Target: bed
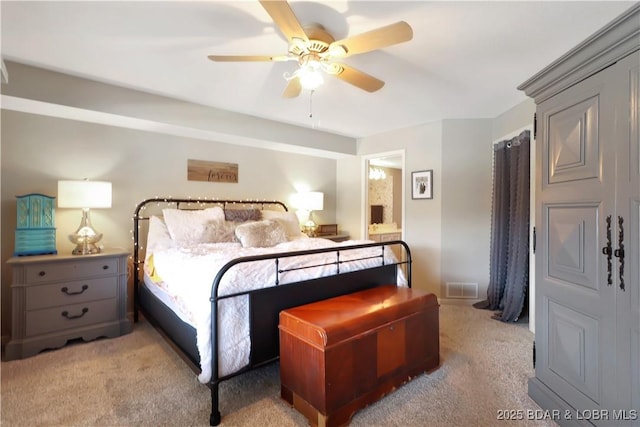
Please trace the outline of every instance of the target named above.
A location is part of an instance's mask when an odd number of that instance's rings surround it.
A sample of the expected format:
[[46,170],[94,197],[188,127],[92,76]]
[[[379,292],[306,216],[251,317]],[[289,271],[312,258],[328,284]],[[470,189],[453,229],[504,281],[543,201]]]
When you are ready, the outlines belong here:
[[297,217],[280,201],[252,201],[155,197],[140,202],[134,211],[134,320],[138,322],[139,312],[158,330],[197,375],[199,381],[211,388],[211,406],[210,425],[218,425],[221,420],[219,405],[219,386],[222,381],[277,360],[279,356],[278,317],[280,310],[381,285],[411,286],[411,253],[406,243],[400,240],[381,243],[363,240],[335,242],[322,238],[310,238],[301,233]]

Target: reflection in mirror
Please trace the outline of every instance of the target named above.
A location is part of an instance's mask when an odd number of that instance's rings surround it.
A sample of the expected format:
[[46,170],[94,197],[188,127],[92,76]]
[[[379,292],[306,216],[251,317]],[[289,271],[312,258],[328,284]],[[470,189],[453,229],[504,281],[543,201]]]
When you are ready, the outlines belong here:
[[372,159],[369,161],[368,188],[369,224],[385,224],[393,225],[399,229],[401,228],[402,212],[402,202],[401,198],[402,192],[402,171],[400,163],[401,161],[401,156],[393,156]]
[[370,224],[378,224],[383,223],[383,210],[384,206],[382,205],[371,205],[370,208],[371,208],[370,213]]
[[363,230],[365,238],[371,240],[379,242],[397,240],[401,240],[403,236],[404,183],[405,178],[404,167],[404,150],[374,154],[364,157],[364,188],[365,196],[363,208],[364,219]]

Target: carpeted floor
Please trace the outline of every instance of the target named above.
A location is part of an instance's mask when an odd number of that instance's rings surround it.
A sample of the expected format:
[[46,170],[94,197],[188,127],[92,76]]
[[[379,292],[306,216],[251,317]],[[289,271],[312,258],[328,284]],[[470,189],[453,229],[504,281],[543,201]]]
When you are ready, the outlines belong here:
[[[133,333],[114,339],[103,339],[88,343],[76,343],[23,360],[1,363],[1,426],[208,426],[210,408],[210,390],[196,380],[195,375],[148,324],[143,321],[135,325]],[[529,426],[555,426],[555,423],[532,420],[498,421],[500,410],[534,410],[539,408],[527,395],[527,381],[533,374],[531,358],[533,336],[524,323],[507,324],[491,319],[492,312],[459,305],[442,305],[440,311],[441,367],[430,374],[419,376],[376,403],[356,413],[351,426],[485,426],[506,425]],[[221,385],[222,426],[308,426],[307,420],[279,398],[279,371],[277,363],[233,379]]]

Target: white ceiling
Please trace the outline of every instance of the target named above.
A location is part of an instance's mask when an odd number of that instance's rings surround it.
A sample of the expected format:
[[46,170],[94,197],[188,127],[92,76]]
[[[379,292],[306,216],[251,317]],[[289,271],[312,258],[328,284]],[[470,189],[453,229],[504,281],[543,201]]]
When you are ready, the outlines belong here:
[[319,22],[337,39],[357,34],[402,20],[410,23],[414,32],[413,40],[381,50],[346,58],[344,62],[385,81],[386,85],[378,92],[367,93],[331,76],[311,97],[307,91],[296,99],[283,99],[281,94],[286,84],[282,73],[294,70],[296,63],[215,63],[207,59],[208,54],[286,54],[287,43],[258,1],[149,1],[109,2],[79,1],[66,2],[50,1],[39,2],[1,0],[1,52],[4,59],[14,61],[245,114],[327,131],[352,137],[360,137],[447,118],[494,118],[526,98],[516,87],[632,6],[634,2],[590,1],[478,2],[384,1],[290,1],[291,7],[302,24]]

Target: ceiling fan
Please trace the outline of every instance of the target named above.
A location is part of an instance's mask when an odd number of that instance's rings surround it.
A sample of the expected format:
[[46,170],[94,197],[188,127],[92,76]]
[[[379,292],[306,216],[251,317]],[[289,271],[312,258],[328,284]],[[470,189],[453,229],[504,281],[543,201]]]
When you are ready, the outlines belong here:
[[275,62],[296,60],[300,66],[293,74],[285,74],[285,79],[289,81],[282,96],[289,98],[298,96],[303,88],[313,90],[323,83],[322,72],[329,74],[368,92],[375,92],[384,86],[384,82],[368,74],[334,60],[379,49],[411,40],[413,36],[412,28],[406,22],[402,21],[337,41],[322,25],[315,23],[303,27],[286,0],[260,0],[261,4],[271,17],[276,25],[288,40],[288,53],[283,55],[208,55],[210,60],[218,62],[256,61]]

